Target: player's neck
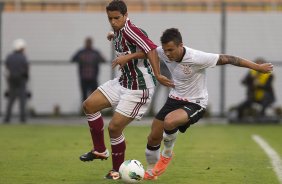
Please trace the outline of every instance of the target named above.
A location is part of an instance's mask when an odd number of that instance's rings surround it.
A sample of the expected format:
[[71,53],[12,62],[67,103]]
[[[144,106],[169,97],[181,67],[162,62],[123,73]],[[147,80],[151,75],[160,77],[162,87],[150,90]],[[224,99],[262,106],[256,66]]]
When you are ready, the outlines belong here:
[[185,47],[182,47],[181,56],[176,62],[180,63],[181,62],[182,62],[184,56],[186,52],[186,51]]

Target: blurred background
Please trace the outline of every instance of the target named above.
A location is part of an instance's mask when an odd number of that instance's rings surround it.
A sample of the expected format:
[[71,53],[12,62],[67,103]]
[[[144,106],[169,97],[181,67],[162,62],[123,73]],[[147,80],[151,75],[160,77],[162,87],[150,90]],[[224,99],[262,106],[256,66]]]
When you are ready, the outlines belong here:
[[[7,101],[4,94],[7,87],[5,77],[6,73],[4,65],[5,58],[12,50],[12,44],[15,39],[21,38],[25,40],[27,44],[25,52],[30,64],[30,74],[28,86],[29,90],[32,94],[27,105],[30,116],[64,116],[81,115],[81,98],[78,74],[76,64],[70,62],[73,55],[79,48],[83,47],[85,38],[92,37],[94,48],[98,49],[107,61],[100,65],[99,82],[100,84],[114,77],[116,72],[111,69],[111,62],[113,58],[113,50],[111,42],[107,41],[106,36],[111,29],[107,19],[105,8],[108,2],[103,0],[1,0],[0,5],[0,51],[1,65],[0,74],[1,78],[0,89],[0,114],[4,114]],[[259,57],[263,57],[267,61],[275,64],[273,85],[276,96],[276,100],[268,110],[269,114],[279,113],[277,109],[281,107],[282,101],[282,0],[228,0],[224,1],[216,0],[126,0],[128,7],[129,16],[135,24],[146,30],[152,40],[158,44],[161,33],[167,28],[176,27],[182,33],[184,44],[192,48],[213,53],[224,53],[254,60]],[[246,90],[241,81],[249,70],[230,66],[225,66],[207,69],[209,97],[209,117],[227,117],[230,110],[246,98]],[[153,112],[157,112],[166,100],[166,88],[161,88],[156,97]],[[14,106],[14,113],[18,114],[18,108]]]

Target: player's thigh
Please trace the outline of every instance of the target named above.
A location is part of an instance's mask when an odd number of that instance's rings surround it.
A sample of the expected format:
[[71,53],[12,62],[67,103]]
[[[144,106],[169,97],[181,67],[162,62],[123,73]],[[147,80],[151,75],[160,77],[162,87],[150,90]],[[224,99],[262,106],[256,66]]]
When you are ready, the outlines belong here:
[[166,123],[164,123],[165,125],[163,126],[170,126],[177,127],[183,125],[187,123],[189,119],[189,117],[186,111],[180,108],[178,109],[177,109],[167,114],[164,121]]
[[149,107],[149,106],[151,102],[154,91],[154,88],[147,89],[141,90],[134,90],[126,89],[124,88],[121,97],[120,95],[120,100],[117,106],[116,111],[125,116],[133,118],[139,120],[141,119]]
[[154,145],[159,145],[161,142],[163,137],[164,123],[164,122],[155,118],[154,119],[151,126],[151,131],[148,137],[148,144],[151,145],[156,146]]
[[83,107],[87,114],[88,113],[94,113],[106,108],[111,107],[111,105],[110,103],[103,93],[98,89],[97,88],[83,103]]

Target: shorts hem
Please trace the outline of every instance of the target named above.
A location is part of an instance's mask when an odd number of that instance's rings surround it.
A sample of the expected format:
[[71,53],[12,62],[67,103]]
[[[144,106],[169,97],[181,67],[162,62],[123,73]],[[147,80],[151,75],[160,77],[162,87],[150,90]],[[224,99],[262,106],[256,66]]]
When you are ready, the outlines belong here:
[[133,117],[123,112],[118,109],[115,110],[115,111],[127,117],[132,118],[137,120],[141,120],[143,118],[141,117],[136,117],[138,116]]

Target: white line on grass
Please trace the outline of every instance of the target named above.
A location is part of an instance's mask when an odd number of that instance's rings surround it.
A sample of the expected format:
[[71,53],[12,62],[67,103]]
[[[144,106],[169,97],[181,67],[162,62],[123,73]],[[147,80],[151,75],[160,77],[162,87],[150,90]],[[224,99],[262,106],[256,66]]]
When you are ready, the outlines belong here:
[[252,135],[253,140],[263,149],[270,159],[271,161],[271,163],[280,183],[282,184],[282,162],[280,157],[277,153],[264,139],[257,135]]

